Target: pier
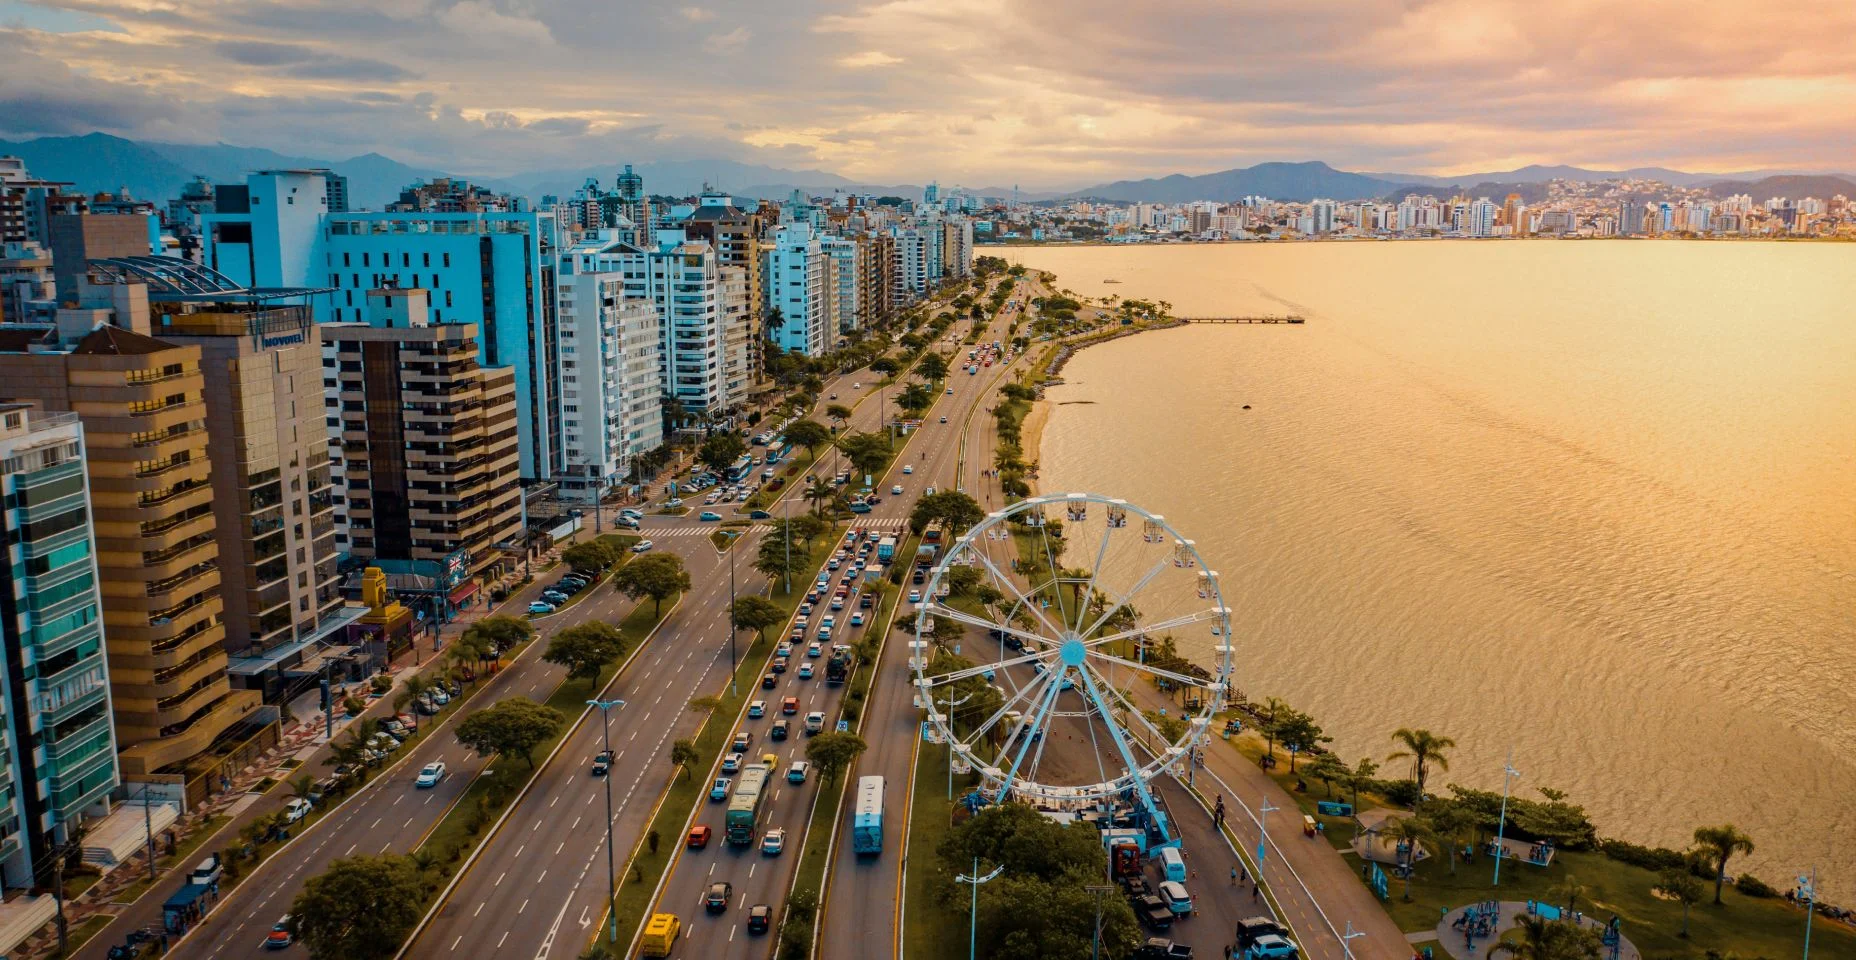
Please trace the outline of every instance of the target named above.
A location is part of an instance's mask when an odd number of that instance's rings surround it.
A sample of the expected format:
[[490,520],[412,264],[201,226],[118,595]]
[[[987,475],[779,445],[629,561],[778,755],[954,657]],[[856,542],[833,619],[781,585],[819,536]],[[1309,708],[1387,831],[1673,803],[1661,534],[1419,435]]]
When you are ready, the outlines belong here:
[[1178,317],[1182,322],[1196,324],[1302,324],[1306,319],[1298,315],[1258,315],[1256,316],[1222,317]]

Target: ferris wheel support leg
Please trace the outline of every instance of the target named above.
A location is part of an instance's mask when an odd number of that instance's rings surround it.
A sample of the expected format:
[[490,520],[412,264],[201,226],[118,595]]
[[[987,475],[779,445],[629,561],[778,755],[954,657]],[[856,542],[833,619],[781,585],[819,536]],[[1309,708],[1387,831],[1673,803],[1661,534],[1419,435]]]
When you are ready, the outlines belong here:
[[1007,788],[1015,778],[1034,739],[1042,736],[1046,725],[1046,720],[1061,689],[1060,678],[1063,672],[1062,668],[1045,670],[1046,690],[1035,714],[1028,717],[1020,727],[1025,736],[1014,757],[1012,765],[1006,772],[1005,781]]
[[[1161,815],[1156,800],[1146,779],[1138,774],[1143,765],[1137,761],[1126,735],[1118,724],[1110,722],[1102,724],[1109,732],[1111,739],[1127,770],[1134,772],[1133,783],[1138,799],[1152,822],[1158,825],[1165,845],[1177,842],[1168,819]],[[1103,691],[1093,670],[1086,667],[1078,670],[1091,697],[1107,717],[1109,700]]]

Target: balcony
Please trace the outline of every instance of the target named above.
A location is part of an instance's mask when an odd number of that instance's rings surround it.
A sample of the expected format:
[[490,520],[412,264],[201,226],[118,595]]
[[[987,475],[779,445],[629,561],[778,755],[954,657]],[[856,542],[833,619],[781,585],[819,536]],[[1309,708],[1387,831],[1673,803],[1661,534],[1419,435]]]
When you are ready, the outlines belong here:
[[150,627],[164,626],[180,618],[204,605],[220,599],[220,592],[217,582],[212,588],[200,592],[171,607],[151,612],[148,622]]
[[62,760],[75,758],[87,748],[94,748],[100,743],[106,748],[112,719],[105,711],[92,720],[68,732],[57,735],[56,739],[47,738],[45,749],[47,756],[55,764]]

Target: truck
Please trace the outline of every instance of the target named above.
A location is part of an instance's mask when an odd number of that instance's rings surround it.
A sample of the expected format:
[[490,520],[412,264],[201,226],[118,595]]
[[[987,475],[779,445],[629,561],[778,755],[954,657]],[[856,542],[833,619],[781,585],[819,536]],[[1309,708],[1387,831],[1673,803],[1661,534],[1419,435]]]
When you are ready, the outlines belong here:
[[848,676],[851,659],[851,648],[844,644],[833,645],[831,656],[826,665],[826,675],[827,683],[833,685],[840,685],[844,683]]
[[880,562],[890,562],[894,560],[897,547],[897,539],[892,536],[885,536],[879,541],[877,549],[877,557]]

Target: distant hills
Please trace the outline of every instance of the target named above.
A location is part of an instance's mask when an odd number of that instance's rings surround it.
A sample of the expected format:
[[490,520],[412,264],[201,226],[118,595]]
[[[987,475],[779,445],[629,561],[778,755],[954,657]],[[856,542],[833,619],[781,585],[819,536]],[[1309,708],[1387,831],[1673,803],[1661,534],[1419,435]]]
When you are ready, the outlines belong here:
[[[1549,179],[1646,178],[1686,187],[1706,187],[1717,196],[1745,193],[1757,198],[1856,195],[1856,175],[1754,170],[1735,174],[1692,173],[1657,167],[1609,171],[1561,165],[1531,165],[1513,170],[1448,177],[1399,173],[1341,171],[1321,161],[1270,162],[1213,173],[1115,181],[1072,191],[1022,191],[1019,198],[1029,201],[1075,198],[1173,203],[1207,200],[1229,201],[1251,194],[1296,202],[1322,197],[1346,200],[1423,193],[1446,196],[1460,192],[1499,199],[1514,191],[1532,204],[1544,198]],[[99,133],[73,137],[48,137],[16,142],[0,140],[0,153],[21,156],[35,176],[73,182],[85,192],[129,190],[135,197],[162,201],[175,196],[197,174],[219,183],[239,182],[248,171],[269,168],[326,167],[347,177],[352,206],[378,210],[397,198],[400,189],[418,180],[446,176],[445,171],[411,166],[374,152],[339,161],[290,155],[268,149],[230,145],[139,142]],[[840,192],[922,198],[921,185],[861,183],[820,169],[797,170],[719,159],[634,162],[651,194],[691,196],[707,185],[744,198],[785,199],[795,188],[814,195]],[[609,189],[623,164],[622,157],[607,165],[521,173],[503,177],[464,176],[489,188],[538,199],[545,194],[568,196],[591,176]],[[1011,196],[1011,187],[963,188],[979,196]]]

